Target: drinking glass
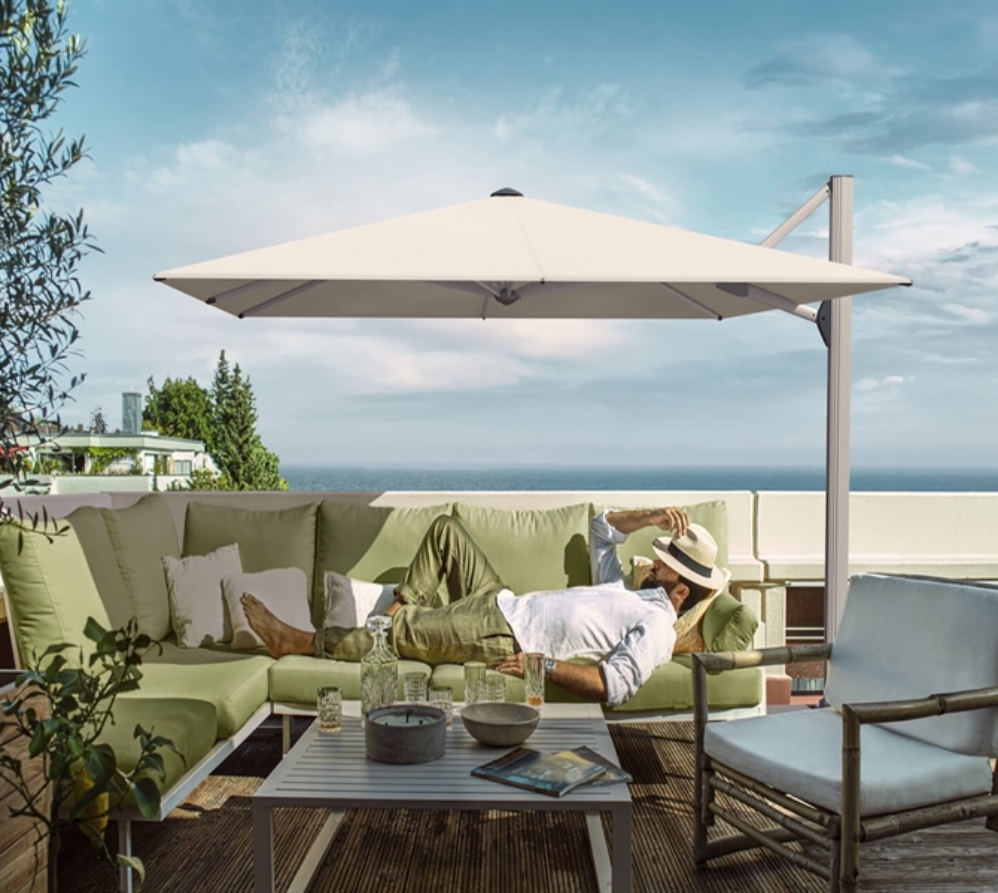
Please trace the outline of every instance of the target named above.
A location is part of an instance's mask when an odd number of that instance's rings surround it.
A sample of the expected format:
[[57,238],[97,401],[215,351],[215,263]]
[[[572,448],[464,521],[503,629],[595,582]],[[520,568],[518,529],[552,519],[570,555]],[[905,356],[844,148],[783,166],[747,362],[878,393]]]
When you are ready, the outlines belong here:
[[545,687],[545,663],[546,657],[544,653],[536,652],[525,653],[525,672],[524,677],[525,681],[526,703],[536,708],[542,707],[544,703]]
[[332,734],[340,732],[342,728],[342,693],[339,687],[319,687],[317,691],[317,709],[319,728],[320,733]]
[[484,700],[487,702],[504,702],[506,699],[506,677],[500,673],[492,673],[487,676],[485,682],[485,696]]
[[410,703],[419,703],[426,702],[427,698],[427,673],[418,672],[409,672],[404,674],[404,701]]
[[451,688],[447,687],[432,687],[429,692],[429,704],[441,710],[445,713],[446,721],[446,726],[448,729],[452,728],[453,708],[453,693]]
[[486,663],[479,661],[469,661],[464,664],[464,675],[465,703],[469,705],[485,700]]

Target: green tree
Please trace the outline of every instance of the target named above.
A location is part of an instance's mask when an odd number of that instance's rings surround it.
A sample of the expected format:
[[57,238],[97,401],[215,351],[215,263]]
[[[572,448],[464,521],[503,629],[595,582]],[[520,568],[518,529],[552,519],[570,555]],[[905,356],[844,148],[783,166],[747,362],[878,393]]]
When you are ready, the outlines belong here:
[[108,426],[101,406],[97,406],[91,411],[89,427],[89,432],[100,435],[108,433]]
[[13,447],[47,440],[60,429],[57,412],[83,377],[74,376],[64,383],[68,359],[75,354],[79,332],[76,322],[81,304],[91,298],[76,274],[82,258],[96,247],[83,220],[83,211],[65,216],[49,210],[44,196],[53,182],[64,176],[85,156],[83,137],[67,141],[62,132],[49,133],[44,127],[71,86],[85,44],[66,30],[66,5],[45,0],[0,0],[0,473],[0,487],[18,480],[24,455]]
[[212,456],[222,475],[230,481],[234,490],[288,490],[288,484],[279,474],[279,458],[264,446],[256,429],[258,418],[255,399],[249,378],[243,376],[240,366],[230,367],[223,350],[216,367],[212,386],[213,414],[211,449]]
[[165,435],[205,442],[207,450],[212,453],[212,426],[213,404],[211,395],[192,376],[185,379],[166,379],[161,388],[156,388],[154,380],[151,376],[148,380],[149,393],[146,397],[143,413],[143,422]]

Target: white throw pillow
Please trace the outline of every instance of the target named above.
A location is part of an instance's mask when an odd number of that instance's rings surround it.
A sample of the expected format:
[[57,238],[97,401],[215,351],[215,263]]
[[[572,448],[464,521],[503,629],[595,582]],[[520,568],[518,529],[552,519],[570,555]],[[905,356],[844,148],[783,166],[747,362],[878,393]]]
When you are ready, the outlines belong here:
[[366,620],[370,615],[383,613],[394,600],[395,584],[378,584],[356,580],[332,571],[327,571],[324,578],[325,592],[325,626],[332,627],[354,628],[364,626]]
[[222,593],[221,581],[224,577],[242,572],[238,544],[231,544],[203,556],[191,556],[180,559],[169,556],[162,557],[167,583],[172,625],[180,647],[194,647],[229,641],[233,635]]
[[250,626],[240,601],[243,594],[248,593],[256,597],[280,620],[298,629],[312,630],[306,573],[298,568],[280,568],[249,574],[238,574],[222,579],[222,588],[233,630],[232,649],[245,650],[259,647],[264,644]]

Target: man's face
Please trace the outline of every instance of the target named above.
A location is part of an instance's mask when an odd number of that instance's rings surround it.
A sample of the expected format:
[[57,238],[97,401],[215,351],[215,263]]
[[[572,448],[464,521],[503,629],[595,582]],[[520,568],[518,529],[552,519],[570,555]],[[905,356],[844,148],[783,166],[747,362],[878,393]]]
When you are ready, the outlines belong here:
[[678,612],[689,593],[687,586],[681,582],[681,577],[675,570],[658,558],[653,562],[651,570],[641,584],[641,589],[663,588]]
[[676,571],[659,559],[655,559],[653,563],[650,571],[644,580],[641,585],[641,589],[664,588],[667,592],[679,581],[680,577]]

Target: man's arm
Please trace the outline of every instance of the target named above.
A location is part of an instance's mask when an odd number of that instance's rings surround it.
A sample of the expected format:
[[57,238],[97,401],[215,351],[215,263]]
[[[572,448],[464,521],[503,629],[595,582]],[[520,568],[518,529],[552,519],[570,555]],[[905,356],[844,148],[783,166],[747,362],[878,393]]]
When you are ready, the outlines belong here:
[[[571,693],[588,700],[605,702],[608,693],[606,684],[601,667],[596,665],[580,665],[570,663],[557,659],[554,663],[554,669],[548,679]],[[502,660],[495,668],[499,672],[522,677],[524,673],[524,654],[518,653]]]
[[653,525],[665,530],[673,529],[680,533],[685,533],[689,522],[685,513],[675,507],[626,511],[605,511],[593,518],[590,524],[589,549],[592,582],[596,584],[615,583],[623,580],[624,574],[615,546],[624,541],[630,533]]
[[656,526],[665,531],[672,530],[678,535],[684,535],[689,525],[689,520],[685,512],[675,507],[625,511],[611,511],[606,513],[606,521],[619,532],[627,534],[652,526]]

